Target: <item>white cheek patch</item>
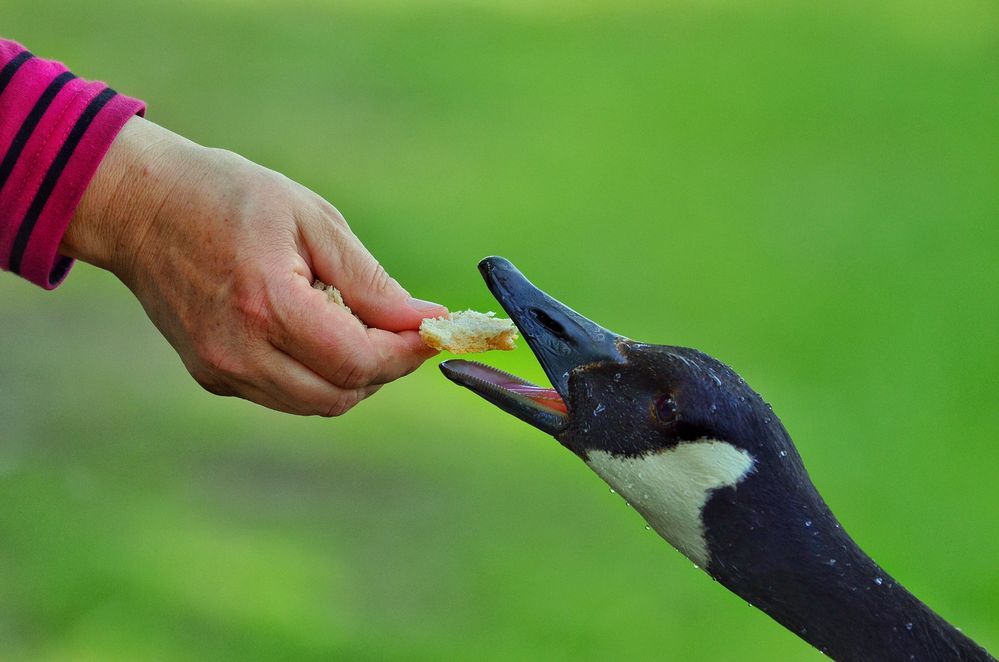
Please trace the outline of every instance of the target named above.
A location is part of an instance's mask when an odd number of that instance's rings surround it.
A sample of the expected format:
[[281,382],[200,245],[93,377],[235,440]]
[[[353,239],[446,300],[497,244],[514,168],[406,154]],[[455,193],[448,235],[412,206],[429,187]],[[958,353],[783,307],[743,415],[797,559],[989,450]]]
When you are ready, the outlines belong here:
[[709,558],[702,515],[703,508],[713,490],[738,484],[752,469],[754,461],[750,454],[725,442],[713,439],[680,444],[669,450],[640,457],[617,457],[602,451],[589,451],[588,465],[631,504],[662,537],[702,568],[707,565]]

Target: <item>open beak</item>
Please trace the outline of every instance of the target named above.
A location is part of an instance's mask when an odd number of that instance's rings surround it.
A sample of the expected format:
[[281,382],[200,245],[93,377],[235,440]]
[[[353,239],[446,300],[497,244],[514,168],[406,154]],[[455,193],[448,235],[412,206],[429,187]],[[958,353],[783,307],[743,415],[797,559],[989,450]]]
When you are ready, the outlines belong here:
[[572,404],[568,395],[569,376],[578,368],[596,363],[624,361],[617,344],[625,339],[604,329],[566,306],[533,285],[506,258],[488,257],[479,262],[479,269],[493,295],[511,318],[534,353],[554,388],[540,387],[520,378],[476,362],[454,359],[442,362],[440,368],[446,377],[478,394],[518,418],[554,436],[565,427],[572,412]]

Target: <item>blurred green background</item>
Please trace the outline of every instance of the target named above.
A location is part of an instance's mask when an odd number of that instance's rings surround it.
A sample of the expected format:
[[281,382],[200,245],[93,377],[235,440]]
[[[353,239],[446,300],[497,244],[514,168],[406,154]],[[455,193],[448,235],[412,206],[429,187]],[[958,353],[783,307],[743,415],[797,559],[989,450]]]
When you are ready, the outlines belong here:
[[[301,181],[334,202],[392,274],[415,294],[458,308],[496,309],[474,267],[484,254],[504,254],[550,292],[604,325],[639,340],[697,346],[731,364],[776,406],[829,503],[862,546],[920,597],[991,650],[999,651],[999,407],[995,406],[999,368],[999,11],[992,1],[731,2],[724,0],[438,0],[94,2],[41,1],[4,4],[2,34],[150,103],[149,118],[205,144],[230,148]],[[443,380],[431,362],[339,420],[299,419],[202,392],[120,282],[81,264],[57,292],[45,293],[7,274],[0,282],[0,658],[16,660],[257,659],[549,659],[814,660],[820,655],[708,578],[644,527],[640,518],[556,442]],[[543,378],[529,350],[485,360],[533,379]]]

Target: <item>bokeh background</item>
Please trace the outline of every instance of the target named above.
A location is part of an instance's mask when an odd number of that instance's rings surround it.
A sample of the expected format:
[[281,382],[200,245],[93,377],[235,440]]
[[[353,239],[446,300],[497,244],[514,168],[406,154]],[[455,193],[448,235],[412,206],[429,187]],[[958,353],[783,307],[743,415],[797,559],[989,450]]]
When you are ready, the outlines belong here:
[[[817,485],[856,540],[915,593],[994,652],[999,650],[999,408],[995,403],[999,378],[999,10],[989,0],[804,3],[779,0],[438,0],[90,2],[4,2],[1,33],[150,103],[149,118],[202,143],[229,148],[305,183],[335,203],[390,272],[415,294],[457,308],[496,309],[474,267],[484,254],[504,254],[553,294],[610,328],[643,341],[698,346],[732,365],[772,402],[794,436]],[[641,519],[557,443],[444,380],[431,362],[339,420],[298,419],[202,392],[120,282],[81,264],[59,290],[47,294],[6,274],[0,281],[0,657],[11,660],[266,659],[557,659],[814,660],[818,654],[708,578],[643,526]],[[530,378],[543,379],[529,350],[486,359]]]

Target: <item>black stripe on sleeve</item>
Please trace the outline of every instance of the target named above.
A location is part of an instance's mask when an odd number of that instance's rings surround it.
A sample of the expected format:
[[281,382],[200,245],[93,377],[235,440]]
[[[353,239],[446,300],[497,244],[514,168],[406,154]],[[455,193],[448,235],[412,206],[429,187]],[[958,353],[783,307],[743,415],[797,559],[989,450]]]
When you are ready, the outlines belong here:
[[33,57],[33,54],[28,51],[23,51],[8,62],[0,71],[0,94],[2,94],[8,84],[18,70],[25,62]]
[[26,117],[10,145],[0,165],[0,191],[5,185],[25,146],[47,110],[58,93],[69,81],[76,77],[68,70],[51,81]]
[[49,168],[19,228],[12,247],[8,269],[14,273],[20,274],[21,263],[30,237],[37,221],[69,160],[89,127],[102,108],[118,94],[111,88],[107,88],[91,101],[77,120]]

